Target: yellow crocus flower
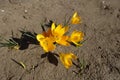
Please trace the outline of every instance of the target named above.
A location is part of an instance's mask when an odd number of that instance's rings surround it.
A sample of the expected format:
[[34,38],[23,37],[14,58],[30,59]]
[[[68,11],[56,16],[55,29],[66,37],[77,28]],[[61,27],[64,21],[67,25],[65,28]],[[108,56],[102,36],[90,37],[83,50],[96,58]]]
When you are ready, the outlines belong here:
[[62,45],[67,46],[70,44],[67,42],[68,36],[63,35],[67,32],[68,28],[69,27],[62,27],[62,25],[60,23],[56,28],[55,23],[53,23],[51,27],[51,31],[54,38],[55,42]]
[[76,45],[81,45],[79,44],[78,43],[83,40],[84,34],[83,32],[77,31],[73,31],[70,37],[69,38],[69,42],[71,42],[75,44]]
[[69,46],[70,45],[68,41],[68,36],[62,36],[59,38],[60,39],[56,41],[57,43],[65,46]]
[[48,29],[48,31],[44,31],[42,34],[46,37],[48,37],[52,36],[52,34],[51,29]]
[[72,61],[73,59],[77,59],[77,56],[75,54],[71,53],[61,53],[59,54],[60,58],[61,62],[62,62],[65,67],[65,68],[69,69],[73,64]]
[[81,17],[77,14],[79,13],[75,12],[72,17],[71,20],[72,25],[73,24],[77,24],[81,23]]
[[46,37],[41,34],[37,34],[36,37],[36,38],[39,42]]
[[39,41],[41,46],[42,46],[45,52],[53,51],[54,50],[56,46],[53,44],[54,42],[51,37],[45,37],[44,35],[40,34],[39,33],[36,37],[38,41]]

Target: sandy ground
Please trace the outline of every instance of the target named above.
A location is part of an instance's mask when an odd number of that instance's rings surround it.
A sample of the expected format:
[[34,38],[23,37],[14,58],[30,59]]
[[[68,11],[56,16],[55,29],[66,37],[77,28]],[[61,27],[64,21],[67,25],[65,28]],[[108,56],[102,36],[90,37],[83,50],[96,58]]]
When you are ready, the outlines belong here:
[[[40,28],[40,23],[44,21],[44,19],[51,20],[52,20],[58,23],[62,23],[64,20],[67,14],[67,18],[73,14],[76,10],[78,12],[82,19],[82,23],[78,25],[72,26],[71,27],[70,32],[73,30],[79,30],[84,32],[85,34],[85,39],[88,39],[87,40],[82,47],[78,48],[72,47],[65,48],[61,47],[58,47],[58,50],[65,52],[71,51],[72,52],[76,54],[80,59],[80,60],[84,60],[86,64],[86,68],[82,71],[81,75],[75,75],[77,74],[73,71],[77,71],[77,70],[74,66],[72,67],[68,70],[67,71],[58,59],[58,65],[56,66],[50,63],[49,62],[46,57],[41,59],[41,55],[45,53],[44,52],[41,47],[33,45],[29,45],[28,49],[22,50],[10,50],[6,48],[0,48],[0,80],[120,80],[120,0],[53,0],[0,0],[0,35],[4,35],[3,36],[8,39],[11,35],[11,31],[13,31],[15,35],[20,37],[20,33],[18,30],[26,27],[27,30],[33,30],[38,33],[42,32],[41,26]],[[15,60],[24,62],[26,64],[27,68],[30,71],[27,71],[17,64],[10,59],[15,59]],[[35,66],[34,68],[32,67]]]

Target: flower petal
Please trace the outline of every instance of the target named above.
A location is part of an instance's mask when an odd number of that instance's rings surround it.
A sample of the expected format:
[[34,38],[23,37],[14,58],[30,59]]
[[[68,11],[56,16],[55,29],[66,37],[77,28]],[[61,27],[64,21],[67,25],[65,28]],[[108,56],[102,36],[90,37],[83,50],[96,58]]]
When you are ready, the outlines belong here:
[[81,23],[81,17],[77,14],[79,13],[75,12],[72,17],[71,20],[72,25],[73,24],[77,24]]
[[63,36],[59,38],[60,39],[56,41],[57,43],[65,46],[69,46],[70,44],[66,41],[68,40],[68,36]]
[[52,40],[51,39],[47,37],[48,38],[42,39],[40,42],[41,47],[42,46],[45,51],[46,52],[47,52],[51,51],[55,49],[55,45],[54,45]]
[[51,31],[53,31],[55,28],[55,23],[52,23],[51,27]]
[[47,33],[45,30],[42,34],[46,37],[50,37],[52,34],[51,29],[48,29]]
[[60,58],[60,59],[63,64],[67,69],[71,67],[73,63],[72,62],[73,59],[77,59],[77,56],[72,53],[61,53],[59,54]]
[[36,38],[40,43],[41,39],[45,38],[42,34],[38,34],[36,37]]
[[76,45],[79,45],[78,42],[82,41],[84,36],[84,33],[79,31],[73,31],[69,39],[67,40],[71,42],[72,42]]

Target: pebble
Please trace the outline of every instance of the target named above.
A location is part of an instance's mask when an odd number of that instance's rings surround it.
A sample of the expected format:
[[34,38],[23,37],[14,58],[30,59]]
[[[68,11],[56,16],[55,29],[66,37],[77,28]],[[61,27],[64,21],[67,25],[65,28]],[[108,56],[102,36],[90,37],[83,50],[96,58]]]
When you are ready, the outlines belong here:
[[25,10],[23,11],[26,13],[29,11]]
[[5,10],[1,10],[1,12],[5,12]]

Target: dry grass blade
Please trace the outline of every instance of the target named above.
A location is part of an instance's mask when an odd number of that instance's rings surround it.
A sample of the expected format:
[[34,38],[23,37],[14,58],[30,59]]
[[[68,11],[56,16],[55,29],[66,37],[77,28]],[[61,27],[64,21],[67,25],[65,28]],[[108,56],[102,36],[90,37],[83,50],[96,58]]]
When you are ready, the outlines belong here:
[[24,69],[26,69],[26,67],[24,63],[23,62],[19,62],[14,59],[11,59],[12,61],[16,63]]

